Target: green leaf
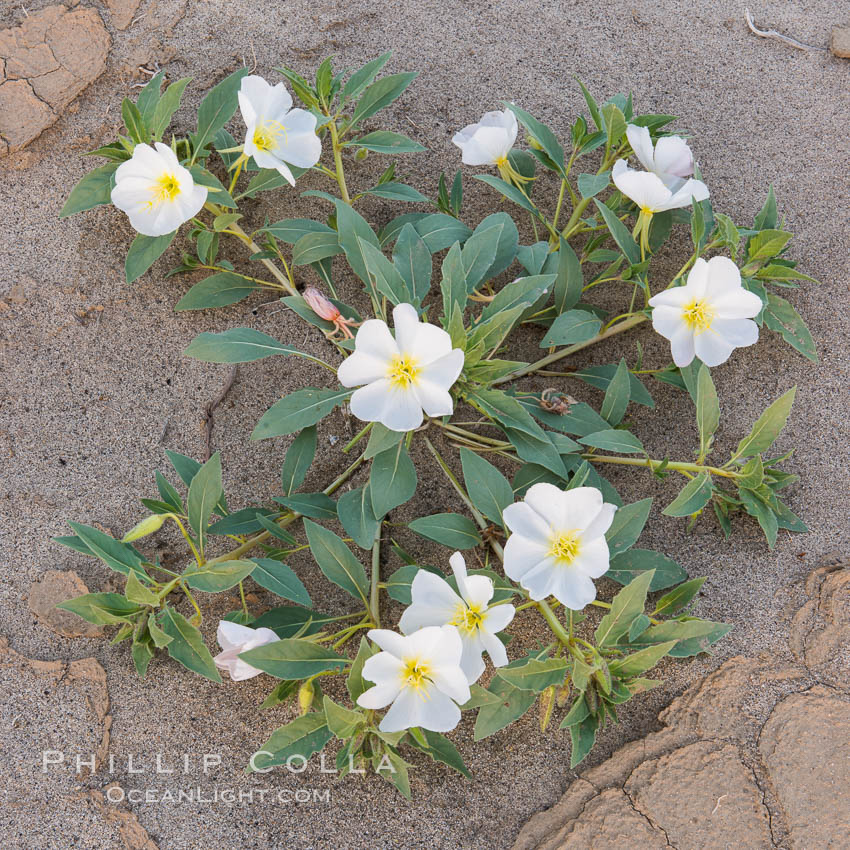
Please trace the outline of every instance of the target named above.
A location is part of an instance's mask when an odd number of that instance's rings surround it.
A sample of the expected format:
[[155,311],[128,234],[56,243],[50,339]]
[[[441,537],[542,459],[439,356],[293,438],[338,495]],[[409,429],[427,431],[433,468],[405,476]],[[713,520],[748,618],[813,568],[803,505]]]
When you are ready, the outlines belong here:
[[251,578],[259,585],[283,598],[301,605],[308,606],[312,604],[309,594],[300,580],[292,569],[279,561],[269,558],[252,558],[251,561],[256,565],[251,573]]
[[317,446],[317,432],[314,425],[303,429],[293,441],[286,453],[281,472],[281,483],[284,494],[289,497],[302,484],[315,457]]
[[719,424],[720,412],[719,401],[709,368],[702,364],[699,369],[697,381],[696,416],[700,439],[699,459],[704,459],[710,451],[715,433]]
[[295,538],[276,522],[258,512],[256,516],[258,523],[274,537],[291,546],[295,543]]
[[776,227],[778,216],[777,205],[772,184],[769,188],[767,199],[764,205],[755,218],[754,227],[757,231]]
[[392,431],[381,424],[381,423],[375,422],[369,432],[369,437],[366,449],[363,456],[368,460],[373,458],[382,452],[397,445],[404,436],[403,432]]
[[682,620],[671,620],[652,626],[629,642],[631,646],[647,646],[674,640],[677,644],[667,653],[673,657],[687,657],[707,651],[709,646],[717,641],[732,629],[732,625],[694,618]]
[[365,64],[361,68],[354,72],[344,86],[342,92],[342,97],[344,101],[357,97],[376,76],[384,66],[392,55],[390,50],[379,57]]
[[310,712],[275,730],[270,737],[252,757],[248,772],[261,771],[279,765],[285,765],[292,756],[306,760],[315,753],[323,749],[333,736],[328,726],[323,712]]
[[379,519],[385,516],[392,509],[408,501],[415,493],[417,481],[415,468],[404,446],[404,442],[400,441],[396,446],[378,454],[374,459],[371,467],[369,488],[374,516]]
[[256,440],[289,434],[315,424],[348,399],[352,390],[306,388],[284,397],[274,404],[262,417],[252,433],[252,439]]
[[150,133],[146,126],[136,105],[126,97],[122,100],[121,110],[122,118],[128,135],[133,142],[137,144],[150,142]]
[[376,152],[387,154],[418,153],[427,150],[424,146],[399,133],[387,131],[374,131],[355,139],[350,140],[344,143],[345,146],[354,146]]
[[[109,535],[95,528],[69,521],[70,526],[86,549],[77,548],[85,554],[91,554],[104,562],[112,569],[125,575],[133,571],[147,578],[143,564],[143,559],[139,552],[131,545],[115,539]],[[65,540],[61,541],[67,545]]]
[[335,519],[337,515],[335,502],[324,493],[296,493],[291,496],[275,499],[297,513],[316,519]]
[[136,106],[144,122],[149,124],[157,104],[160,98],[160,91],[164,76],[164,71],[158,71],[143,88],[138,97],[136,102]]
[[211,654],[204,643],[200,631],[176,610],[167,606],[163,610],[160,625],[164,633],[172,639],[167,646],[167,650],[170,656],[188,669],[218,683],[222,681],[213,661]]
[[559,345],[570,345],[586,341],[596,336],[601,327],[601,320],[592,313],[578,309],[571,309],[566,312],[561,313],[552,324],[540,344],[541,348]]
[[269,610],[253,621],[252,627],[256,628],[265,627],[271,629],[281,638],[288,638],[297,635],[303,635],[308,636],[314,634],[335,621],[333,616],[316,611],[308,608],[292,606],[280,606]]
[[197,131],[192,138],[195,159],[201,155],[207,144],[211,142],[214,134],[226,124],[236,111],[238,91],[241,85],[242,78],[249,74],[250,68],[240,68],[213,87],[203,99],[199,107]]
[[416,221],[414,228],[421,237],[432,254],[450,247],[456,242],[465,242],[471,234],[470,229],[464,224],[454,217],[439,213],[434,213]]
[[413,187],[396,181],[389,181],[378,185],[366,190],[366,193],[378,197],[390,200],[419,203],[429,203],[429,199],[424,195]]
[[519,278],[501,288],[485,307],[481,314],[481,322],[474,328],[480,328],[482,323],[487,320],[496,318],[501,314],[518,306],[529,307],[535,303],[550,290],[557,277],[553,274],[533,275]]
[[[242,197],[255,197],[258,193],[284,187],[290,187],[289,181],[275,169],[261,169],[257,174],[252,177],[242,195],[237,196],[237,200]],[[307,169],[303,169],[290,165],[289,167],[294,179],[300,178]]]
[[697,202],[692,204],[691,219],[691,234],[692,242],[696,251],[699,251],[706,231],[705,224],[705,218],[703,209],[700,203]]
[[785,341],[811,361],[817,363],[818,359],[816,348],[810,332],[801,317],[788,301],[772,293],[768,293],[767,303],[763,316],[765,325],[771,330],[780,334]]
[[79,596],[59,603],[56,607],[65,610],[70,611],[88,622],[98,625],[112,625],[129,622],[145,609],[141,606],[128,600],[122,595],[114,593],[95,593]]
[[97,206],[111,203],[112,176],[120,164],[119,162],[110,162],[89,172],[80,179],[71,192],[59,215],[61,219],[77,213],[91,209]]
[[495,676],[490,683],[488,691],[499,697],[498,702],[489,703],[481,706],[478,712],[473,735],[475,741],[481,740],[497,732],[517,720],[529,709],[536,699],[536,694],[532,691],[518,689],[499,676]]
[[295,243],[292,254],[292,264],[296,266],[307,265],[325,258],[334,256],[343,252],[336,233],[320,231],[306,234]]
[[627,634],[632,621],[644,611],[647,593],[654,574],[651,570],[639,575],[620,591],[612,600],[611,607],[599,623],[595,632],[595,642],[600,648],[614,646],[622,636]]
[[245,662],[278,678],[289,680],[303,679],[327,671],[341,670],[350,663],[348,659],[328,648],[307,640],[295,639],[282,639],[242,652],[238,657]]
[[578,174],[577,181],[579,191],[583,199],[592,198],[607,188],[611,180],[611,170],[598,174]]
[[481,221],[463,247],[462,256],[468,291],[471,293],[480,282],[494,277],[506,269],[513,261],[519,246],[519,235],[515,224],[507,213],[500,212],[489,215]]
[[670,616],[685,608],[697,594],[706,580],[706,577],[699,577],[679,585],[660,598],[657,602],[652,616]]
[[350,267],[365,284],[371,285],[366,263],[362,253],[362,244],[369,244],[379,249],[380,245],[376,235],[364,218],[347,204],[340,202],[337,206],[337,222],[339,243],[345,252]]
[[353,127],[386,107],[400,96],[418,74],[409,72],[386,76],[368,86],[359,100],[354,110],[350,124]]
[[255,568],[254,562],[249,560],[231,560],[227,561],[210,563],[192,572],[187,571],[183,575],[187,584],[194,589],[210,593],[218,593],[233,587],[252,573]]
[[564,151],[551,129],[511,102],[504,104],[516,115],[517,119],[540,146],[555,166],[555,170],[562,177],[566,176],[565,170]]
[[786,424],[796,393],[796,385],[770,405],[762,414],[753,426],[749,434],[740,441],[733,458],[764,453],[774,442]]
[[361,255],[369,277],[369,281],[377,293],[386,296],[393,305],[404,303],[410,303],[412,295],[408,290],[404,279],[395,267],[387,258],[377,246],[358,238]]
[[633,266],[641,262],[640,250],[628,229],[619,219],[610,208],[609,208],[594,198],[594,202],[603,218],[616,243],[627,259]]
[[538,241],[532,245],[526,246],[520,246],[517,253],[517,259],[531,276],[540,274],[546,261],[549,256],[549,243],[546,241]]
[[176,235],[176,231],[162,236],[152,237],[139,234],[134,238],[127,255],[125,262],[125,275],[127,283],[132,283],[144,274],[165,251],[170,245]]
[[595,742],[599,722],[596,715],[588,715],[584,720],[569,727],[571,739],[571,748],[570,769],[577,767],[589,753]]
[[444,574],[434,567],[422,566],[415,564],[405,564],[397,570],[387,579],[386,586],[387,594],[393,599],[405,605],[410,605],[412,600],[411,595],[411,589],[412,583],[418,573],[423,569],[445,579]]
[[461,448],[460,453],[464,480],[468,494],[475,507],[486,517],[504,527],[502,515],[503,510],[514,501],[513,491],[510,484],[500,471],[476,453],[466,448]]
[[150,120],[150,124],[155,140],[160,141],[170,122],[173,115],[179,107],[185,88],[192,78],[187,77],[176,81],[168,86],[157,103]]
[[366,724],[366,716],[362,711],[348,709],[335,702],[326,695],[323,698],[323,707],[328,727],[339,740],[346,740],[356,733],[360,727]]
[[408,527],[419,535],[453,549],[465,550],[473,548],[482,542],[474,523],[466,517],[452,513],[440,513],[419,518],[409,523]]
[[615,103],[609,102],[601,108],[601,114],[607,138],[607,142],[606,149],[610,150],[618,145],[626,132],[627,126],[626,120],[621,109]]
[[216,452],[198,471],[190,483],[187,501],[187,512],[189,524],[198,539],[202,539],[207,523],[223,492],[222,475],[220,453]]
[[[605,364],[596,366],[588,366],[579,371],[573,372],[572,375],[590,385],[602,390],[607,390],[617,371],[618,364]],[[651,408],[655,407],[654,401],[639,377],[630,372],[630,401]],[[599,420],[603,426],[605,420]],[[592,430],[600,430],[598,427]]]
[[615,659],[609,663],[610,673],[615,676],[626,677],[639,675],[655,667],[657,663],[673,649],[677,642],[673,640],[645,648],[620,659]]
[[711,500],[714,489],[712,478],[709,473],[704,472],[689,481],[676,497],[661,513],[667,516],[678,517],[688,516],[699,512]]
[[420,305],[429,292],[432,272],[432,257],[427,245],[411,224],[405,224],[400,233],[393,251],[393,262],[396,269],[404,281],[408,292],[412,294],[414,305]]
[[631,454],[645,454],[645,449],[639,440],[630,431],[610,429],[593,433],[579,438],[578,443],[607,451]]
[[556,686],[563,683],[569,664],[568,658],[531,659],[526,663],[519,666],[512,666],[497,668],[497,675],[515,687],[524,690],[539,693],[551,686]]
[[623,357],[620,362],[614,375],[607,388],[600,411],[601,415],[613,426],[618,425],[622,420],[630,399],[631,391],[630,371]]
[[152,640],[154,644],[157,648],[165,648],[173,641],[172,637],[164,632],[156,623],[155,615],[151,613],[148,618],[147,627]]
[[512,184],[495,175],[474,175],[474,178],[489,185],[509,200],[526,210],[539,219],[543,217],[537,208],[524,192],[519,189]]
[[154,606],[159,606],[159,597],[142,584],[139,580],[135,571],[130,571],[127,575],[127,580],[125,588],[125,596],[128,601],[141,605]]
[[452,246],[443,260],[441,268],[442,279],[440,284],[443,304],[443,315],[450,318],[456,309],[462,314],[467,302],[469,291],[467,286],[460,245],[457,241]]
[[258,518],[259,515],[277,515],[276,511],[254,506],[245,508],[230,514],[210,525],[207,529],[208,534],[220,535],[250,534],[260,530],[264,527]]
[[357,698],[362,695],[365,691],[372,687],[372,683],[363,679],[362,672],[366,660],[380,651],[378,647],[372,646],[364,635],[360,641],[358,652],[350,668],[348,676],[346,680],[346,686],[352,701],[356,703]]
[[198,283],[192,286],[175,307],[175,311],[194,310],[205,309],[226,306],[237,303],[261,287],[250,278],[231,272],[220,272],[206,278]]
[[304,525],[309,545],[314,558],[325,576],[332,582],[354,597],[362,600],[368,610],[369,583],[363,566],[336,534],[305,518]]
[[792,234],[781,230],[765,229],[751,238],[748,244],[747,253],[749,260],[759,260],[773,257],[780,253],[791,238]]
[[604,575],[620,584],[626,585],[640,574],[653,570],[654,573],[650,587],[650,591],[662,590],[672,586],[687,578],[687,572],[676,562],[659,552],[652,550],[630,548],[629,550],[616,555],[611,558],[609,571]]
[[240,363],[251,362],[275,355],[288,355],[292,354],[312,359],[311,355],[306,355],[291,346],[280,343],[271,336],[250,328],[234,328],[218,333],[204,332],[195,337],[183,353],[200,361],[215,363]]
[[606,534],[611,558],[631,548],[638,539],[647,520],[653,499],[650,497],[622,507],[617,510],[612,523]]
[[765,535],[769,548],[774,548],[778,531],[778,520],[773,510],[752,491],[739,487],[738,493],[744,508],[748,514],[756,518]]
[[420,730],[427,746],[413,740],[425,752],[438,762],[444,763],[470,780],[472,775],[466,767],[460,754],[450,740],[442,734],[425,729]]

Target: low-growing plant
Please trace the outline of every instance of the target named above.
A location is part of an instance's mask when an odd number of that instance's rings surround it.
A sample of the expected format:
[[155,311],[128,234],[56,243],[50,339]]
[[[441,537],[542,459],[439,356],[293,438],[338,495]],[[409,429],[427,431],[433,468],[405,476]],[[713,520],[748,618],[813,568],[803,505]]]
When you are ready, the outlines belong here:
[[[626,505],[600,471],[615,463],[657,477],[682,476],[685,486],[661,513],[696,523],[710,507],[727,539],[738,511],[755,518],[772,548],[779,530],[807,530],[778,494],[798,477],[782,468],[792,453],[770,454],[792,408],[794,387],[772,402],[726,460],[712,459],[721,406],[710,370],[769,330],[815,362],[813,338],[790,303],[776,292],[813,280],[795,269],[772,189],[750,228],[714,210],[687,141],[666,131],[674,116],[636,113],[632,97],[618,94],[599,104],[582,85],[588,116],[577,117],[564,144],[550,128],[511,102],[454,135],[465,165],[495,169],[475,176],[515,207],[531,243],[522,245],[517,222],[501,209],[472,226],[463,220],[463,175],[441,176],[436,200],[399,180],[393,163],[372,187],[354,190],[344,167],[371,155],[419,154],[425,147],[396,132],[373,128],[373,117],[402,94],[416,74],[380,75],[389,53],[352,72],[336,73],[325,59],[312,83],[286,67],[279,69],[304,107],[294,109],[287,89],[240,69],[215,86],[200,103],[195,131],[163,141],[189,79],[164,84],[162,71],[122,111],[126,134],[91,153],[108,160],[77,183],[62,216],[113,203],[138,231],[126,257],[127,283],[145,274],[182,231],[189,249],[169,275],[209,273],[177,301],[176,310],[211,309],[269,290],[329,342],[327,361],[249,327],[197,335],[185,353],[211,363],[246,363],[272,356],[305,357],[331,372],[326,386],[301,388],[274,403],[255,426],[254,440],[294,435],[283,459],[280,497],[234,510],[225,499],[219,454],[202,464],[177,452],[166,453],[186,493],[157,470],[157,498],[141,500],[148,514],[120,540],[82,523],[58,541],[126,576],[125,593],[91,593],[62,605],[92,623],[118,626],[114,642],[127,640],[140,676],[160,649],[194,672],[220,683],[220,668],[237,681],[266,672],[279,680],[262,707],[297,702],[298,717],[275,731],[250,761],[254,771],[313,754],[337,738],[337,767],[342,774],[369,764],[409,796],[407,746],[469,775],[448,737],[464,711],[476,711],[475,740],[495,734],[538,705],[541,731],[557,716],[572,741],[571,767],[582,761],[619,705],[660,682],[645,675],[665,657],[684,658],[706,651],[732,627],[687,613],[704,582],[661,552],[636,548],[653,498]],[[656,406],[645,381],[649,378],[686,391],[694,403],[698,441],[691,458],[650,457],[627,417],[631,405]],[[410,455],[415,442],[454,489],[466,512],[433,511],[406,523],[407,530],[435,544],[432,566],[419,563],[397,542],[393,512],[414,497],[420,473]],[[327,207],[325,221],[284,217],[247,231],[246,202],[274,189],[289,189],[308,170],[320,173],[337,192],[305,192]],[[316,454],[318,425],[341,405],[366,424],[340,451],[340,472],[321,493],[301,490]],[[582,366],[576,354],[649,322],[670,344],[673,363],[646,364],[642,348],[602,366]],[[307,549],[325,577],[355,600],[349,611],[318,609],[290,562]],[[236,589],[243,604],[219,623],[220,654],[214,658],[202,640],[199,596]],[[172,523],[186,543],[185,566],[171,570],[133,545]],[[356,209],[366,196],[419,205],[376,230]],[[245,598],[248,580],[289,603],[257,614]],[[677,231],[690,230],[690,247],[678,273],[664,276],[655,260],[680,250]],[[518,333],[537,336],[546,353],[533,363],[514,360]],[[533,646],[510,643],[510,626],[536,615]],[[406,606],[396,632],[383,628],[384,595]],[[604,576],[624,586],[610,601],[597,600],[594,579]],[[321,686],[343,676],[350,701],[332,699]],[[226,128],[239,106],[245,127],[241,144]],[[430,438],[437,432],[460,452],[446,459]],[[603,391],[598,407],[565,391],[582,396],[582,385]],[[543,376],[552,386],[539,392],[524,385],[526,376]],[[340,297],[344,294],[369,307],[367,318]],[[479,568],[468,570],[461,552],[472,553]],[[528,149],[514,146],[521,126]],[[569,371],[552,371],[570,357]]]

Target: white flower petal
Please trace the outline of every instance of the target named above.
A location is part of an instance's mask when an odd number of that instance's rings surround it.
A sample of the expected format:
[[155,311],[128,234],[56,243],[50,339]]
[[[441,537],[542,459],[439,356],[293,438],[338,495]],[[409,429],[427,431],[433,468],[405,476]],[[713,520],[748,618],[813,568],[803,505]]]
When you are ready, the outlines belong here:
[[454,409],[454,402],[449,392],[432,382],[420,378],[411,389],[423,410],[430,416],[437,417],[451,414]]
[[[388,386],[386,405],[383,414],[379,420],[383,425],[393,431],[404,432],[418,428],[422,423],[424,417],[422,407],[416,394],[415,388],[405,388],[393,386],[390,382],[386,382]],[[352,413],[354,409],[352,405]]]
[[667,183],[664,176],[668,175],[678,178],[689,178],[693,173],[693,158],[691,150],[685,140],[678,136],[667,136],[658,139],[654,151],[654,171]]
[[470,699],[469,682],[461,666],[461,662],[463,655],[463,643],[460,639],[460,655],[455,663],[451,665],[439,665],[434,667],[431,672],[431,679],[439,690],[461,705]]
[[390,361],[399,354],[399,349],[386,323],[379,319],[371,319],[364,322],[358,330],[355,337],[355,350],[370,354],[384,361],[389,365]]
[[[641,172],[630,169],[626,166],[624,160],[618,160],[612,172],[612,179],[618,189],[640,207],[656,212],[670,208],[671,193],[657,175],[649,172]],[[620,162],[625,164],[619,167]]]
[[562,528],[566,519],[567,502],[564,491],[551,483],[541,482],[534,485],[528,489],[524,498],[524,503],[544,519],[547,525],[554,529]]
[[756,343],[759,336],[759,329],[757,324],[750,319],[732,319],[718,318],[713,321],[711,330],[718,334],[729,343],[736,347],[746,347]]
[[684,322],[683,325],[670,340],[671,344],[671,352],[675,365],[681,368],[689,365],[695,356],[694,335],[690,328]]
[[379,730],[386,732],[394,732],[415,726],[438,732],[448,732],[455,728],[460,721],[461,713],[456,703],[432,685],[419,690],[409,688],[402,691],[380,723]]
[[469,601],[469,593],[467,585],[467,569],[464,557],[461,553],[456,551],[450,556],[449,563],[457,584],[459,594],[464,600]]
[[386,361],[368,352],[355,350],[352,354],[348,356],[338,368],[337,373],[338,380],[345,387],[353,387],[371,383],[385,378],[388,370],[388,365]]
[[[508,662],[507,652],[504,645],[500,639],[490,631],[480,630],[480,636],[481,640],[494,666],[497,667],[505,666]],[[499,607],[509,607],[507,606],[496,606]]]
[[453,349],[447,354],[422,366],[421,380],[428,381],[445,390],[450,389],[460,375],[464,365],[464,353],[462,349]]
[[729,342],[712,329],[708,329],[704,332],[697,334],[693,337],[695,354],[707,367],[713,367],[724,363],[730,356],[735,346]]
[[689,179],[672,195],[666,205],[661,207],[659,211],[690,206],[693,200],[699,202],[707,199],[710,194],[706,185],[701,181],[693,179]]
[[707,292],[709,284],[710,274],[709,263],[703,258],[698,258],[695,262],[686,279],[686,286],[683,288],[668,290],[670,292],[681,292],[682,304],[695,298],[702,298]]
[[255,635],[257,631],[250,627],[226,620],[221,620],[218,625],[217,630],[217,640],[222,649],[226,651],[241,646],[251,640]]
[[[463,640],[463,653],[461,658],[460,667],[466,682],[470,685],[476,682],[484,672],[486,666],[482,656],[484,646],[481,640],[479,631],[472,635],[465,636]],[[461,704],[466,701],[462,699]]]
[[495,634],[504,630],[514,618],[516,612],[514,605],[507,603],[501,603],[489,607],[482,619],[482,631],[490,632]]
[[564,492],[562,497],[565,515],[564,524],[559,530],[587,529],[603,508],[603,497],[601,491],[593,487],[578,487]]
[[401,659],[413,649],[409,638],[400,635],[390,630],[382,629],[372,629],[367,632],[367,637],[383,650],[392,654]]
[[543,538],[534,540],[515,532],[507,540],[504,551],[504,570],[506,575],[515,581],[521,581],[524,576],[546,559],[549,548],[549,544]]
[[652,324],[655,331],[669,340],[686,325],[683,317],[681,308],[663,305],[655,306],[652,312]]
[[382,651],[367,658],[363,666],[363,677],[367,680],[379,684],[387,682],[394,684],[398,690],[404,667],[402,660],[390,652]]
[[285,130],[279,146],[275,152],[279,158],[286,162],[301,168],[309,168],[316,164],[321,156],[321,141],[315,133],[317,119],[313,114],[302,109],[296,108],[287,113],[279,122]]
[[393,702],[400,693],[400,688],[398,682],[391,682],[387,681],[376,685],[366,691],[358,697],[357,704],[363,708],[372,709],[378,709],[383,708]]
[[494,588],[492,580],[488,576],[479,575],[477,576],[468,576],[466,580],[466,591],[463,595],[468,604],[480,608],[486,608],[494,593]]
[[742,291],[742,282],[739,268],[730,258],[722,256],[716,256],[707,261],[701,258],[698,261],[700,268],[704,270],[706,275],[706,283],[704,290],[715,302],[727,294]]
[[543,517],[524,502],[517,502],[506,507],[503,512],[503,518],[508,528],[515,534],[521,535],[532,541],[543,542],[548,540],[551,532],[549,525]]
[[655,170],[654,154],[649,130],[645,127],[641,127],[629,124],[626,132],[629,143],[638,159],[647,171],[651,171]]
[[538,601],[552,595],[557,585],[558,572],[562,569],[553,558],[547,557],[524,575],[519,581],[522,587],[528,591],[531,599]]
[[598,513],[582,533],[582,541],[591,541],[597,538],[602,538],[612,524],[614,516],[617,510],[617,506],[610,503],[604,503],[601,507]]
[[402,354],[412,354],[411,347],[416,338],[421,324],[415,307],[408,303],[401,303],[392,310],[395,340],[398,351]]
[[695,297],[694,290],[691,286],[680,286],[664,290],[651,297],[648,304],[654,308],[659,307],[671,307],[680,310],[690,301]]
[[559,575],[553,594],[560,602],[568,608],[579,611],[596,598],[596,590],[592,580],[586,575],[574,569],[567,568]]
[[400,336],[398,325],[396,325],[396,338],[400,351],[416,359],[419,364],[425,366],[439,360],[452,352],[451,338],[448,333],[436,325],[417,321],[415,326],[406,329],[404,337]]
[[608,544],[604,537],[597,538],[582,542],[576,557],[567,569],[572,570],[577,570],[592,578],[597,578],[603,575],[608,571],[610,564],[610,556]]
[[366,422],[383,422],[385,411],[390,403],[391,382],[384,378],[373,382],[361,387],[354,392],[350,400],[351,413],[357,418]]
[[750,319],[758,315],[763,305],[759,295],[742,288],[740,288],[723,295],[712,303],[717,318],[724,319]]
[[[268,169],[277,170],[291,186],[295,186],[295,178],[288,166],[285,162],[270,152],[253,149],[253,157],[259,167]],[[248,152],[246,146],[246,153]]]

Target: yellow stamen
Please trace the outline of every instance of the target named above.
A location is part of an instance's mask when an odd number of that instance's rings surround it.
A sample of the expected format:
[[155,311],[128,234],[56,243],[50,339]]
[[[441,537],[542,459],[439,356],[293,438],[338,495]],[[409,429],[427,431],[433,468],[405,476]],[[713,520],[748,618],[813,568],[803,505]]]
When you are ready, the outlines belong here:
[[458,607],[455,616],[448,624],[456,626],[459,630],[468,634],[474,633],[480,626],[483,621],[483,614],[480,606],[476,605],[468,606],[462,602]]
[[568,565],[573,562],[579,553],[581,540],[579,532],[575,531],[562,533],[553,539],[551,547],[548,554],[562,565]]
[[180,194],[180,187],[178,179],[175,175],[166,173],[162,175],[157,179],[152,191],[152,198],[148,205],[152,207],[165,202],[173,202],[176,197]]
[[275,121],[271,121],[258,125],[255,129],[253,137],[253,143],[259,151],[266,152],[271,152],[280,147],[280,141],[281,136],[286,137],[286,128],[279,122]]
[[714,310],[708,301],[698,299],[694,299],[683,307],[683,316],[684,320],[689,327],[697,333],[701,333],[709,329],[714,318]]
[[415,358],[405,355],[397,356],[392,359],[387,375],[388,379],[397,387],[402,389],[406,389],[418,382],[418,376],[422,370]]
[[500,169],[506,166],[508,162],[507,156],[503,156],[495,159],[495,165]]
[[430,670],[427,664],[416,658],[405,661],[402,676],[408,686],[418,690],[424,688],[430,680]]

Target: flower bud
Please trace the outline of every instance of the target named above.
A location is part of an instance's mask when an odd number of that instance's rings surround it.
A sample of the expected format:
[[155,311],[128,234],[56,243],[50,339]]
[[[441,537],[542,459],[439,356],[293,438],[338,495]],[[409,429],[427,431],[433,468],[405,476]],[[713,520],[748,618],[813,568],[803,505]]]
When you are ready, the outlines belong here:
[[298,692],[298,701],[300,709],[302,715],[307,713],[311,708],[315,692],[314,686],[312,680],[306,680],[301,686]]
[[360,148],[355,155],[355,159],[359,161],[365,160],[368,155],[368,150],[365,148]]
[[158,531],[170,514],[154,514],[144,519],[127,532],[122,539],[123,542],[131,542]]
[[311,309],[321,318],[328,321],[334,321],[339,318],[341,314],[337,307],[324,296],[320,291],[313,287],[309,287],[303,291],[303,297]]

